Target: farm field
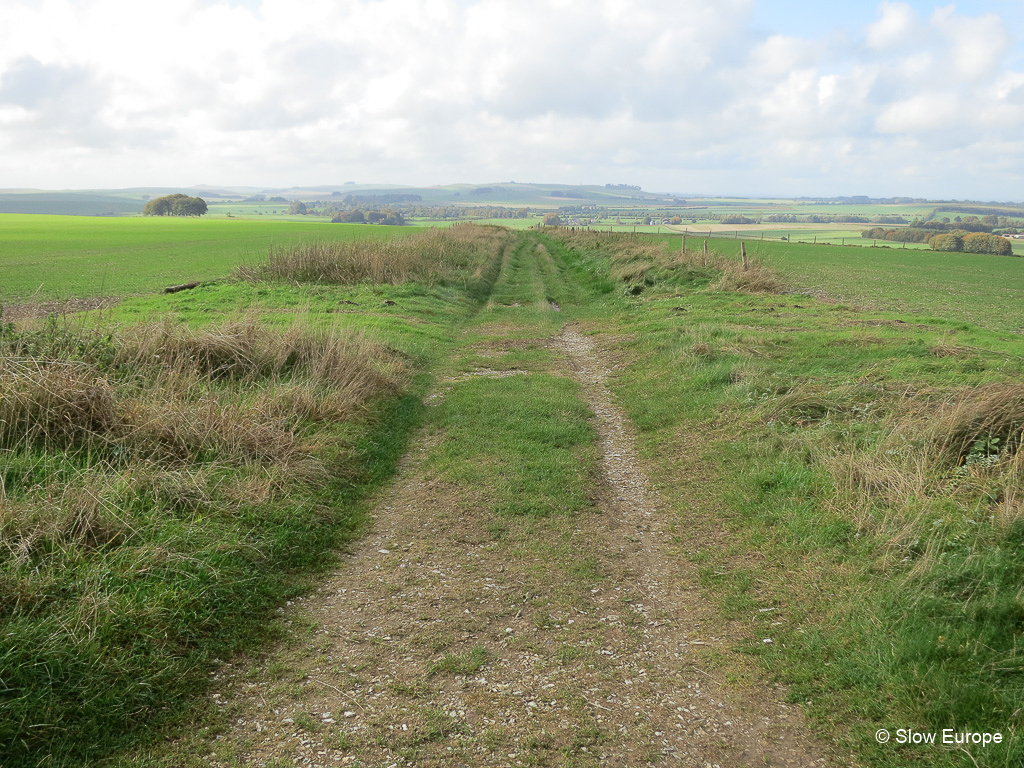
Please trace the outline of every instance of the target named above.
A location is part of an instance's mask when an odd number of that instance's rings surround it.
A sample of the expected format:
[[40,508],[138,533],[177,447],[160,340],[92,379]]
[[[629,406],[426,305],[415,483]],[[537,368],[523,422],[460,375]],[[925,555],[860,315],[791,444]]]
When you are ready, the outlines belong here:
[[[892,247],[848,247],[744,240],[747,245],[749,255],[778,271],[793,289],[873,309],[922,315],[953,323],[970,323],[983,328],[1018,333],[1024,332],[1024,259],[960,253],[937,253],[927,249]],[[708,246],[738,263],[740,259],[740,242],[732,238],[711,238]],[[681,248],[681,236],[656,235],[656,239],[670,252]],[[687,251],[699,253],[703,238],[687,238]]]
[[302,222],[213,219],[185,219],[158,217],[118,218],[0,214],[0,303],[33,298],[38,301],[138,293],[156,291],[167,285],[224,277],[243,261],[263,258],[272,245],[282,246],[311,239],[344,240],[356,237],[385,238],[400,236],[406,231],[395,228]]
[[[1022,747],[1018,593],[1022,577],[1021,355],[1018,259],[774,243],[751,245],[752,269],[741,270],[735,240],[714,238],[706,260],[695,238],[681,255],[679,235],[638,236],[461,225],[443,230],[369,227],[361,235],[404,232],[399,240],[288,247],[219,265],[218,281],[173,296],[131,295],[98,315],[2,326],[0,449],[5,450],[0,516],[0,624],[0,741],[17,745],[11,763],[165,768],[316,762],[331,764],[605,765],[656,762],[942,768],[1016,765]],[[912,726],[1002,733],[1002,744],[956,750],[878,744],[876,730]],[[81,288],[74,272],[52,278],[58,296]],[[125,241],[113,238],[123,269],[132,271]],[[293,225],[257,221],[261,234]]]

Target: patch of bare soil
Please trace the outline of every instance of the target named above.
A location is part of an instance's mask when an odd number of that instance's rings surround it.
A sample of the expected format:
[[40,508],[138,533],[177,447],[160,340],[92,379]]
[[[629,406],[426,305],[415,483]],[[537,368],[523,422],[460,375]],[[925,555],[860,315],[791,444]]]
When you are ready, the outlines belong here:
[[603,458],[593,511],[573,519],[521,520],[495,517],[477,491],[435,479],[424,459],[442,435],[423,435],[376,508],[373,528],[315,594],[288,610],[294,640],[252,669],[228,666],[219,675],[213,697],[235,726],[210,744],[208,765],[304,766],[691,766],[698,768],[831,765],[825,748],[812,738],[799,710],[783,703],[774,687],[725,685],[729,647],[688,566],[670,553],[671,525],[637,458],[631,428],[605,388],[606,364],[589,339],[568,328],[550,342],[584,390],[596,417]]
[[70,299],[59,302],[26,303],[22,304],[3,304],[0,319],[4,322],[12,322],[17,323],[28,319],[43,318],[53,315],[63,316],[80,312],[111,307],[117,305],[121,299],[117,297],[94,297]]

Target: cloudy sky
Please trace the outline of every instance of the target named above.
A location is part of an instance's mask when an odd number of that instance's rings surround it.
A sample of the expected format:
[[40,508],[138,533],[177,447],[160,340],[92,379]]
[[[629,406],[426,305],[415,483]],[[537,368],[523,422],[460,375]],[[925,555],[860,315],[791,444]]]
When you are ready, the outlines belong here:
[[290,187],[351,181],[424,185],[508,181],[638,184],[652,191],[686,194],[910,196],[1024,201],[1024,4],[1017,0],[969,0],[948,5],[925,0],[827,3],[815,0],[178,0],[167,4],[120,0],[0,0],[0,188],[78,188],[210,184]]

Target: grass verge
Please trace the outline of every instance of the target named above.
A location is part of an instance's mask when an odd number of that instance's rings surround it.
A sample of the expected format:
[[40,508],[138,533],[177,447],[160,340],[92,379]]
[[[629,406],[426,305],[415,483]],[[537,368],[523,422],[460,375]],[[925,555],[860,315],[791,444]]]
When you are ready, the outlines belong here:
[[[0,327],[0,676],[0,742],[5,766],[87,764],[143,742],[183,716],[218,658],[254,647],[274,633],[271,608],[302,589],[310,574],[332,563],[331,550],[358,532],[364,520],[363,497],[391,474],[410,432],[420,419],[427,370],[462,320],[487,295],[505,246],[506,236],[495,230],[475,240],[474,263],[462,257],[436,264],[439,285],[392,287],[404,306],[371,300],[380,286],[218,285],[163,304],[164,320],[140,325],[125,322],[153,301],[127,302],[101,325],[76,327],[51,320],[37,328]],[[238,299],[236,291],[261,299],[235,320],[210,321]]]

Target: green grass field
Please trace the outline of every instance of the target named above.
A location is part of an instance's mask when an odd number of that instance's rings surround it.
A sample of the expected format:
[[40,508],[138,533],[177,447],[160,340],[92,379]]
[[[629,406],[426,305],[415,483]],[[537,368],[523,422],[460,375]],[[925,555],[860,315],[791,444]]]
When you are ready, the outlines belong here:
[[198,280],[208,280],[226,276],[240,263],[264,258],[272,245],[283,246],[302,241],[400,237],[412,229],[359,225],[241,219],[185,219],[165,217],[118,218],[3,214],[0,219],[0,300],[12,303],[31,300],[41,301],[77,297],[110,296],[158,291],[164,286]]
[[[1024,332],[1024,259],[980,254],[942,253],[922,249],[845,247],[796,243],[746,241],[749,256],[778,271],[793,289],[857,305],[895,312],[915,313],[955,322],[965,322],[986,328],[1017,333]],[[709,239],[709,247],[738,262],[740,258],[740,242],[732,238]],[[658,237],[671,252],[681,247],[681,237],[663,235]],[[702,239],[687,238],[687,250],[692,253],[701,250]]]

